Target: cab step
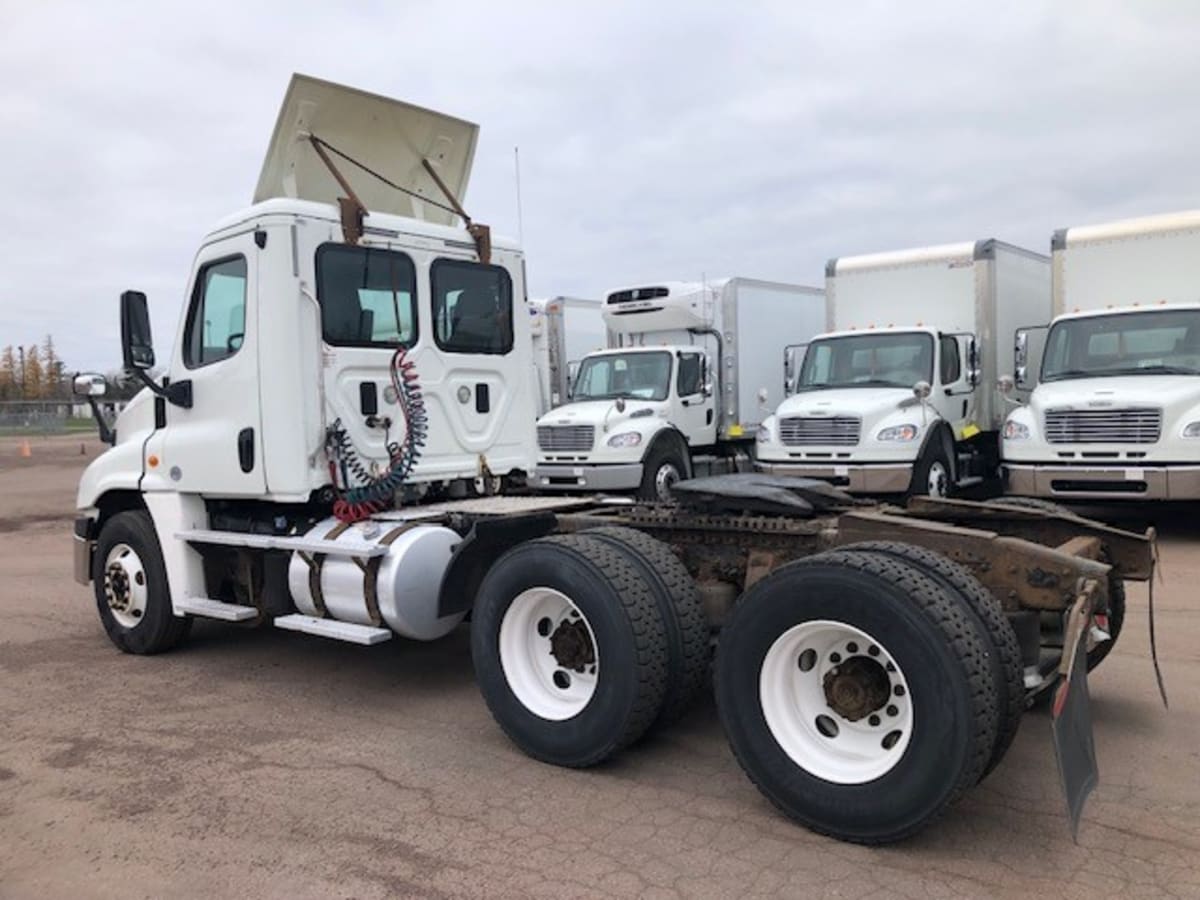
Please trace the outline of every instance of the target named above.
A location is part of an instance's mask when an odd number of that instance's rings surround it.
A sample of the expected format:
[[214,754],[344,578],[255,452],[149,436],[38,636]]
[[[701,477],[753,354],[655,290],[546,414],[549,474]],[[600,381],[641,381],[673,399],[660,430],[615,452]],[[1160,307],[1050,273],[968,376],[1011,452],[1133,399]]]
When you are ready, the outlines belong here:
[[185,597],[175,604],[177,610],[190,615],[232,622],[238,622],[253,619],[259,615],[259,610],[253,607],[222,602],[202,597]]
[[297,614],[293,614],[275,618],[274,623],[276,627],[286,630],[296,631],[361,645],[374,645],[391,639],[393,632],[388,629],[368,626],[325,618],[321,618]]

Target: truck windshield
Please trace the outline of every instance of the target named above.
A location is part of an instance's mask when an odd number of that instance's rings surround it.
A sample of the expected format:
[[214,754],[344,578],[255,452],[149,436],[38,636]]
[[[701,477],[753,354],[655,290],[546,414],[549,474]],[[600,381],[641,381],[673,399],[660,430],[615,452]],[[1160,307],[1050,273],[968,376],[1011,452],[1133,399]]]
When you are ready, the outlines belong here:
[[667,352],[634,352],[622,354],[609,354],[587,357],[581,363],[574,384],[572,400],[614,399],[619,397],[649,400],[664,400],[668,396],[671,371],[671,355]]
[[863,334],[815,340],[807,348],[797,382],[797,390],[804,391],[838,388],[887,387],[910,388],[920,380],[932,383],[934,344],[932,335],[922,332],[903,333]]
[[1047,382],[1077,378],[1153,374],[1200,375],[1200,310],[1164,310],[1129,312],[1064,320],[1053,325],[1047,338],[1041,380]]

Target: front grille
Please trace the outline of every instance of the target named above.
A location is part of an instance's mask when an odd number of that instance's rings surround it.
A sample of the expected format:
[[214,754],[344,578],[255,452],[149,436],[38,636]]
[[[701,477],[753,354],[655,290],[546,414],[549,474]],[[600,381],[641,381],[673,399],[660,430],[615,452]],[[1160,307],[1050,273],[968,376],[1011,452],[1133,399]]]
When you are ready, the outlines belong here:
[[1158,442],[1161,432],[1162,410],[1153,408],[1134,408],[1129,409],[1077,410],[1047,410],[1045,417],[1045,428],[1047,440],[1052,443],[1096,443],[1149,444]]
[[838,417],[790,417],[782,419],[779,426],[781,442],[787,446],[853,446],[858,444],[860,438],[861,420],[855,417],[840,416]]
[[542,451],[553,452],[571,452],[592,450],[595,436],[595,429],[593,425],[571,425],[569,426],[538,426],[537,433],[539,447]]

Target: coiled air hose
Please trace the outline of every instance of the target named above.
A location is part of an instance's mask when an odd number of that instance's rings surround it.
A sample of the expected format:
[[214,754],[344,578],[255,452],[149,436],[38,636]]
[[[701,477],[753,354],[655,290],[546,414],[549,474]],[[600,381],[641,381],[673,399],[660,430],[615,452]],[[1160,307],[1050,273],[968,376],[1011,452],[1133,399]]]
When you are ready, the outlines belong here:
[[[330,477],[338,497],[333,506],[333,515],[341,521],[349,523],[361,521],[390,507],[398,490],[407,480],[420,456],[428,435],[428,418],[414,362],[406,358],[406,349],[401,347],[394,352],[389,365],[390,379],[404,423],[404,436],[399,442],[389,441],[386,445],[389,457],[389,469],[381,475],[371,475],[338,418],[327,433],[327,450],[330,460]],[[340,469],[341,485],[337,477]]]

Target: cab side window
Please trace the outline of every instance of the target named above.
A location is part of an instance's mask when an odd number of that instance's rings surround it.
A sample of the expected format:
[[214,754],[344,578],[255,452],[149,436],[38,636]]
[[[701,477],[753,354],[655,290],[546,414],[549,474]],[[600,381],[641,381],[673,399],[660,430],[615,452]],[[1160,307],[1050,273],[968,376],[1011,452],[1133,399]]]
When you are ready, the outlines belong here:
[[507,271],[501,267],[439,258],[431,266],[432,302],[435,341],[441,350],[458,353],[505,355],[513,349],[512,284]]
[[206,264],[198,273],[193,291],[188,321],[184,337],[184,363],[187,368],[196,368],[222,360],[235,354],[241,346],[245,335],[247,266],[245,256],[236,256]]
[[952,336],[941,336],[940,341],[941,358],[940,363],[940,376],[943,386],[955,383],[961,378],[961,364],[958,340]]
[[701,393],[702,389],[702,376],[701,355],[688,353],[690,354],[681,354],[679,358],[677,380],[677,392],[680,397],[686,397]]

